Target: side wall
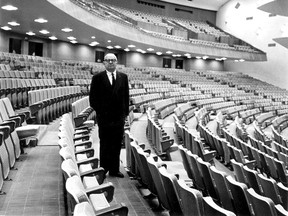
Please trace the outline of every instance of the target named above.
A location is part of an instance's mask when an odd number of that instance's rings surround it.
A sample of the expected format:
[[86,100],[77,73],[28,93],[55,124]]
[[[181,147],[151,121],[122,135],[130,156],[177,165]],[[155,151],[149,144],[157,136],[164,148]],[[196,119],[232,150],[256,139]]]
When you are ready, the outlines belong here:
[[[267,53],[267,62],[236,62],[226,61],[224,65],[225,70],[243,72],[248,74],[253,77],[280,87],[283,88],[288,89],[288,66],[287,62],[288,56],[288,50],[284,47],[272,40],[275,38],[287,36],[288,32],[284,32],[285,23],[288,23],[288,18],[281,16],[269,16],[269,14],[258,9],[258,7],[270,1],[269,0],[259,1],[253,0],[249,1],[245,0],[232,0],[227,3],[218,11],[216,24],[219,27],[233,35],[251,44]],[[237,10],[235,6],[239,2],[240,6]],[[273,42],[277,46],[267,46]]]

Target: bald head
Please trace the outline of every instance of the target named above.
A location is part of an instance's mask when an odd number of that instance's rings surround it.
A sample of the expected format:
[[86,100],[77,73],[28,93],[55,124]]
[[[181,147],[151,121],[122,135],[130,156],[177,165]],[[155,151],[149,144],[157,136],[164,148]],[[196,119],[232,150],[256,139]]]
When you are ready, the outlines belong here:
[[104,65],[107,71],[112,72],[114,72],[116,69],[117,62],[117,58],[113,53],[109,53],[105,55],[104,60]]

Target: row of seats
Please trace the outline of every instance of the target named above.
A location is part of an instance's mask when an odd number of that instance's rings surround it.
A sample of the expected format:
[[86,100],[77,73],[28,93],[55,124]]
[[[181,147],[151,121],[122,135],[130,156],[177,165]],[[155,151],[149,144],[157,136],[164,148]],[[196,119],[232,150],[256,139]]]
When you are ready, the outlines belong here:
[[51,88],[29,91],[28,94],[29,107],[35,123],[40,124],[46,124],[61,116],[63,114],[71,111],[71,104],[76,100],[80,98],[83,94],[81,91],[80,86],[72,86],[68,87]]
[[122,203],[113,205],[109,203],[113,200],[114,190],[114,185],[110,182],[104,183],[105,173],[104,169],[98,166],[98,159],[95,152],[95,146],[90,138],[89,133],[93,128],[94,125],[91,127],[84,125],[75,128],[70,114],[64,114],[61,119],[58,136],[59,136],[59,143],[60,149],[59,153],[63,161],[61,167],[63,172],[65,188],[65,192],[67,196],[68,215],[78,215],[93,216],[101,214],[104,215],[128,215],[128,208]]
[[26,120],[31,116],[28,112],[16,114],[9,99],[8,98],[0,99],[0,190],[2,188],[4,181],[9,179],[8,175],[9,175],[11,169],[14,169],[16,161],[19,159],[21,153],[25,153],[23,148],[27,141],[26,138],[31,138],[37,134],[39,130],[39,126],[26,125]]

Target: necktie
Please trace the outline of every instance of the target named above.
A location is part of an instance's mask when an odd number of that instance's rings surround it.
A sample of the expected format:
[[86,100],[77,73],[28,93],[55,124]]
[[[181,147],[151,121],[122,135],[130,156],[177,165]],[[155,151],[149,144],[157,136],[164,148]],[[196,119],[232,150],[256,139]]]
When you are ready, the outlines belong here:
[[114,88],[116,80],[115,79],[114,73],[111,73],[112,77],[112,88]]

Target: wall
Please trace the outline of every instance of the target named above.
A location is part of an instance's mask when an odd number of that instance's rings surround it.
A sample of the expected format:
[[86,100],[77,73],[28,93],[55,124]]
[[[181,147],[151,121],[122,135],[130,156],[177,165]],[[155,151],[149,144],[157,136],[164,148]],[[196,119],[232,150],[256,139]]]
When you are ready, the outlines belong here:
[[[85,45],[76,44],[76,45],[69,43],[61,41],[52,41],[34,37],[32,38],[10,32],[6,32],[0,31],[0,51],[8,52],[9,48],[9,38],[11,37],[21,39],[22,37],[22,54],[28,54],[28,41],[33,41],[43,43],[43,56],[51,58],[53,60],[67,60],[84,61],[95,62],[95,50],[98,50],[106,52],[114,52],[118,54],[118,60],[119,64],[127,65],[127,67],[131,66],[154,67],[162,67],[163,63],[163,58],[170,58],[170,56],[160,56],[153,54],[143,54],[136,52],[126,52],[115,50],[110,51],[105,48],[97,47],[92,47]],[[201,70],[210,70],[223,71],[223,62],[213,60],[191,59],[181,58],[177,58],[184,60],[183,64],[183,68],[186,70],[194,69]],[[171,57],[171,68],[175,68],[176,59]]]
[[[287,76],[288,66],[287,62],[288,56],[288,50],[279,44],[273,41],[273,38],[275,38],[287,36],[288,32],[284,32],[285,25],[287,29],[288,18],[281,16],[269,16],[269,14],[256,8],[272,0],[248,0],[231,0],[220,9],[217,14],[216,25],[224,30],[241,39],[249,43],[267,53],[267,62],[258,62],[254,63],[250,62],[238,62],[226,61],[224,65],[225,70],[243,72],[263,81],[267,82],[282,88],[288,89],[288,74]],[[268,47],[268,43],[276,43],[276,47]],[[235,6],[239,2],[240,6],[237,10]],[[248,17],[254,17],[250,20],[245,19]]]

